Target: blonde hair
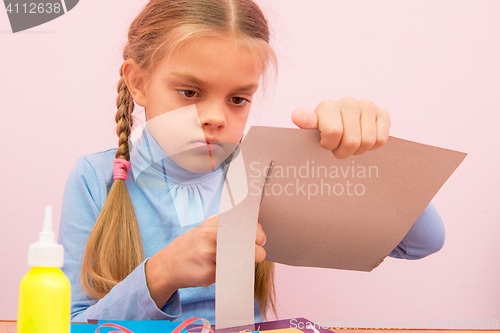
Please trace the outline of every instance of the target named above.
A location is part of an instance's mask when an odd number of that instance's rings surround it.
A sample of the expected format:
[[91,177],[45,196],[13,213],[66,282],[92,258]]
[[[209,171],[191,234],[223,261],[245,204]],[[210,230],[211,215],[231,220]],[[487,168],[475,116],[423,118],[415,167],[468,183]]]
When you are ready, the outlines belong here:
[[[133,59],[141,70],[151,76],[157,64],[178,47],[196,38],[208,36],[216,36],[224,38],[234,38],[263,70],[276,65],[276,57],[269,43],[270,34],[267,21],[257,4],[250,0],[151,0],[131,24],[128,34],[128,41],[123,52],[124,60]],[[88,241],[83,260],[81,274],[84,287],[92,298],[99,299],[103,297],[117,284],[133,271],[144,259],[144,251],[135,212],[124,180],[116,179],[113,183]],[[119,138],[118,145],[115,157],[130,160],[128,142],[133,122],[132,114],[134,107],[134,102],[124,79],[122,65],[119,74],[116,121],[116,132]],[[255,265],[255,297],[260,303],[260,310],[264,318],[270,307],[276,315],[274,284],[274,263],[265,261]]]

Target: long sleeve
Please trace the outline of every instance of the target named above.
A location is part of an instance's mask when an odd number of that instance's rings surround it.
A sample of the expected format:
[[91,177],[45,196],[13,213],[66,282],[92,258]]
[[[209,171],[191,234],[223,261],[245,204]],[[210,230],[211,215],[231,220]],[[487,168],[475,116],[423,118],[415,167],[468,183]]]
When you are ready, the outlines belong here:
[[[83,255],[90,234],[107,195],[107,187],[111,182],[114,150],[92,155],[92,158],[98,158],[106,163],[91,163],[85,158],[80,158],[77,162],[68,179],[65,189],[59,234],[59,242],[65,247],[65,258],[63,270],[70,281],[72,290],[71,311],[72,321],[84,322],[88,319],[145,320],[163,319],[172,320],[178,318],[181,313],[181,306],[178,292],[174,293],[163,309],[158,309],[149,294],[146,283],[144,267],[145,261],[140,265],[124,280],[115,286],[105,297],[98,301],[91,299],[84,289],[80,277]],[[105,164],[109,169],[99,167]]]
[[394,250],[389,255],[390,257],[411,260],[420,259],[438,251],[443,247],[445,238],[445,229],[441,218],[434,204],[431,202],[413,225],[407,234]]

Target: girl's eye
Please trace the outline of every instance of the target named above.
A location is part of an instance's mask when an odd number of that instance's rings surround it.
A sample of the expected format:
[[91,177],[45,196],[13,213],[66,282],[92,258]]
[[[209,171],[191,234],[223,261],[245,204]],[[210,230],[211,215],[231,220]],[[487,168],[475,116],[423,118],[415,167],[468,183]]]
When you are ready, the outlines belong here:
[[195,92],[197,91],[191,90],[186,90],[182,89],[177,91],[182,95],[187,98],[191,98],[195,97],[197,93]]
[[250,103],[250,101],[248,99],[240,97],[231,97],[230,99],[232,103],[236,105],[240,105],[240,106],[245,104],[246,102]]

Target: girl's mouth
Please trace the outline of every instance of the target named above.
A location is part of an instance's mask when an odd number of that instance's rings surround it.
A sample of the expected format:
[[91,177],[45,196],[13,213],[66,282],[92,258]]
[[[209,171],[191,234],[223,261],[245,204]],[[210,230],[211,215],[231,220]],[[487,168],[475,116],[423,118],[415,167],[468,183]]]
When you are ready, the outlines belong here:
[[214,170],[215,165],[214,164],[214,159],[213,154],[218,152],[218,151],[222,149],[221,144],[218,142],[214,142],[200,140],[198,141],[193,142],[194,149],[198,152],[202,153],[203,154],[208,154],[210,158],[210,161],[212,170]]
[[203,141],[199,140],[201,141],[196,141],[192,143],[192,147],[197,151],[204,153],[208,153],[210,154],[217,151],[222,148],[219,142],[215,142]]

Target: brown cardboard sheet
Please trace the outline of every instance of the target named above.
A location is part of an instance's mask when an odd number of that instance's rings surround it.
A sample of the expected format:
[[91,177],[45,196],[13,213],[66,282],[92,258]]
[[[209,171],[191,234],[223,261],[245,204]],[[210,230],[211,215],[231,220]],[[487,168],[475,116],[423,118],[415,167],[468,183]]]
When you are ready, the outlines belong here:
[[268,260],[289,265],[370,271],[377,267],[403,238],[434,196],[464,159],[465,153],[445,149],[391,137],[386,145],[379,149],[344,159],[338,159],[329,151],[319,145],[319,131],[311,130],[265,127],[251,127],[241,146],[245,161],[249,196],[260,196],[262,191],[262,175],[266,174],[270,159],[274,162],[260,207],[259,218],[267,237],[266,248]]

